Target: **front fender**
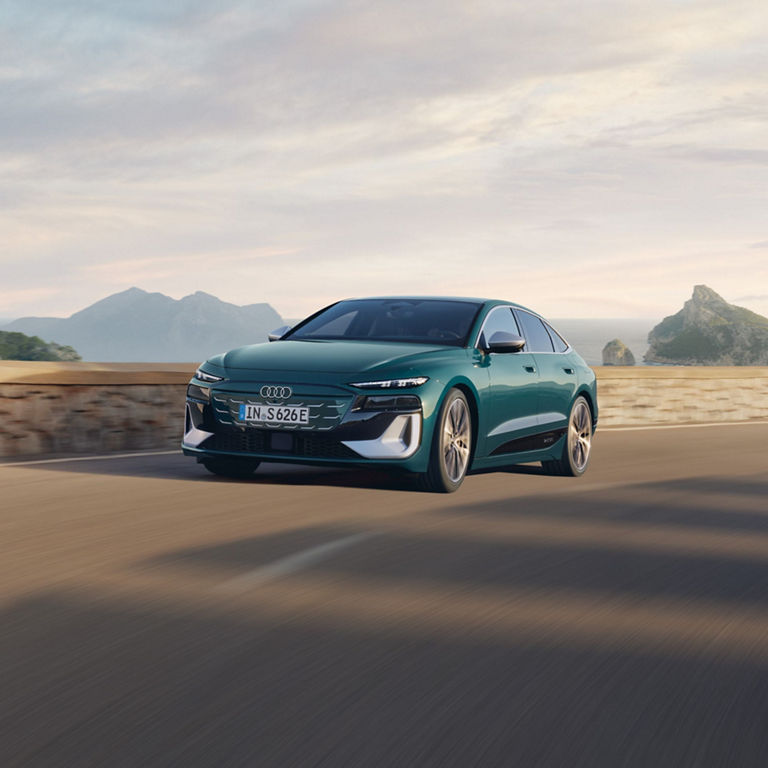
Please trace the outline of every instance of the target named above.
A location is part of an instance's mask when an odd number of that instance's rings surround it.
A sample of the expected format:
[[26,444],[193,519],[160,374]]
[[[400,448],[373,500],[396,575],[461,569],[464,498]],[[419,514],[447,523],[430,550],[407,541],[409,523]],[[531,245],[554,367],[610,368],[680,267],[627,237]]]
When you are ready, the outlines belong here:
[[424,392],[421,394],[424,420],[422,452],[428,455],[431,447],[441,405],[450,390],[457,387],[463,391],[468,400],[473,418],[473,453],[479,437],[487,431],[485,401],[489,386],[489,373],[487,367],[473,366],[469,372],[443,371],[437,372],[424,387]]

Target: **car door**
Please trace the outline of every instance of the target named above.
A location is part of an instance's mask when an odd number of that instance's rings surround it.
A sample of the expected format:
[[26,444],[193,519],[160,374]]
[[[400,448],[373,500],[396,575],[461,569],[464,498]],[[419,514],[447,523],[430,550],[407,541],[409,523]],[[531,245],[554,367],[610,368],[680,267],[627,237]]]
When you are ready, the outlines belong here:
[[567,424],[570,405],[576,390],[577,376],[568,355],[564,353],[568,347],[566,342],[546,323],[541,318],[523,310],[516,309],[515,314],[527,343],[526,348],[531,351],[535,360],[539,376],[539,400],[538,398],[540,432],[564,428]]
[[[489,388],[487,428],[484,443],[484,456],[499,455],[506,453],[505,446],[516,439],[535,433],[537,429],[538,399],[538,374],[534,355],[525,349],[515,353],[508,352],[502,353],[492,352],[485,354],[485,363],[489,372]],[[522,336],[511,307],[499,306],[489,311],[478,339],[478,347],[485,348],[485,341],[500,331]]]

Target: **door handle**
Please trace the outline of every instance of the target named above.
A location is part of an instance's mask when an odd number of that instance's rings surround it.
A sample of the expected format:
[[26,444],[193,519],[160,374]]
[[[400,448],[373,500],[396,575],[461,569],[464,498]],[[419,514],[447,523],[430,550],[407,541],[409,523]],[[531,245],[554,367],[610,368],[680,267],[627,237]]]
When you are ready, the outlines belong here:
[[566,374],[570,374],[570,375],[574,374],[574,370],[573,368],[565,367],[563,369]]
[[525,365],[527,366],[524,366],[525,371],[531,373],[535,373],[536,371],[535,367],[533,366]]

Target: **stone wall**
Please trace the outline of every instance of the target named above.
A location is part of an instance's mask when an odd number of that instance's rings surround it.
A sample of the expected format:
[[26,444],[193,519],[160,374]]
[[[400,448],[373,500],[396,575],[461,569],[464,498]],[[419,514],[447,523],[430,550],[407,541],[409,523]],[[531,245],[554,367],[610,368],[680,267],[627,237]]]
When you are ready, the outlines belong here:
[[768,421],[768,367],[683,367],[651,366],[626,368],[603,367],[595,369],[598,377],[599,420],[601,427],[616,426],[639,426],[665,424],[712,423],[747,421]]
[[97,452],[178,447],[183,427],[185,385],[129,385],[117,386],[0,384],[0,456],[78,452]]
[[0,457],[68,453],[172,449],[178,447],[182,432],[186,384],[195,370],[195,364],[166,365],[130,364],[101,365],[84,363],[27,363],[0,361]]
[[[0,361],[0,456],[10,456],[177,448],[182,433],[185,387],[194,370],[195,364],[143,364],[27,363]],[[768,420],[768,368],[600,367],[597,371],[601,427]]]

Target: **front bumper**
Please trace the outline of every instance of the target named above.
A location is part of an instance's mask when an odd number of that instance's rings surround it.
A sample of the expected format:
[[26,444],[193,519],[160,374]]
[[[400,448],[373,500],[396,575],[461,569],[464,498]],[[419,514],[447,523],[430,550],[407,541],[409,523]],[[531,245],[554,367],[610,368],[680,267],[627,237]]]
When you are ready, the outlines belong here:
[[207,456],[233,456],[283,462],[361,464],[407,462],[418,453],[422,443],[423,418],[421,409],[368,411],[355,409],[355,395],[316,396],[299,394],[296,399],[309,405],[312,415],[310,424],[303,427],[292,425],[251,425],[239,421],[237,414],[241,402],[258,402],[259,398],[253,393],[227,392],[210,390],[207,402],[198,384],[189,387],[194,396],[187,398],[182,450],[185,454],[197,456],[200,461]]

